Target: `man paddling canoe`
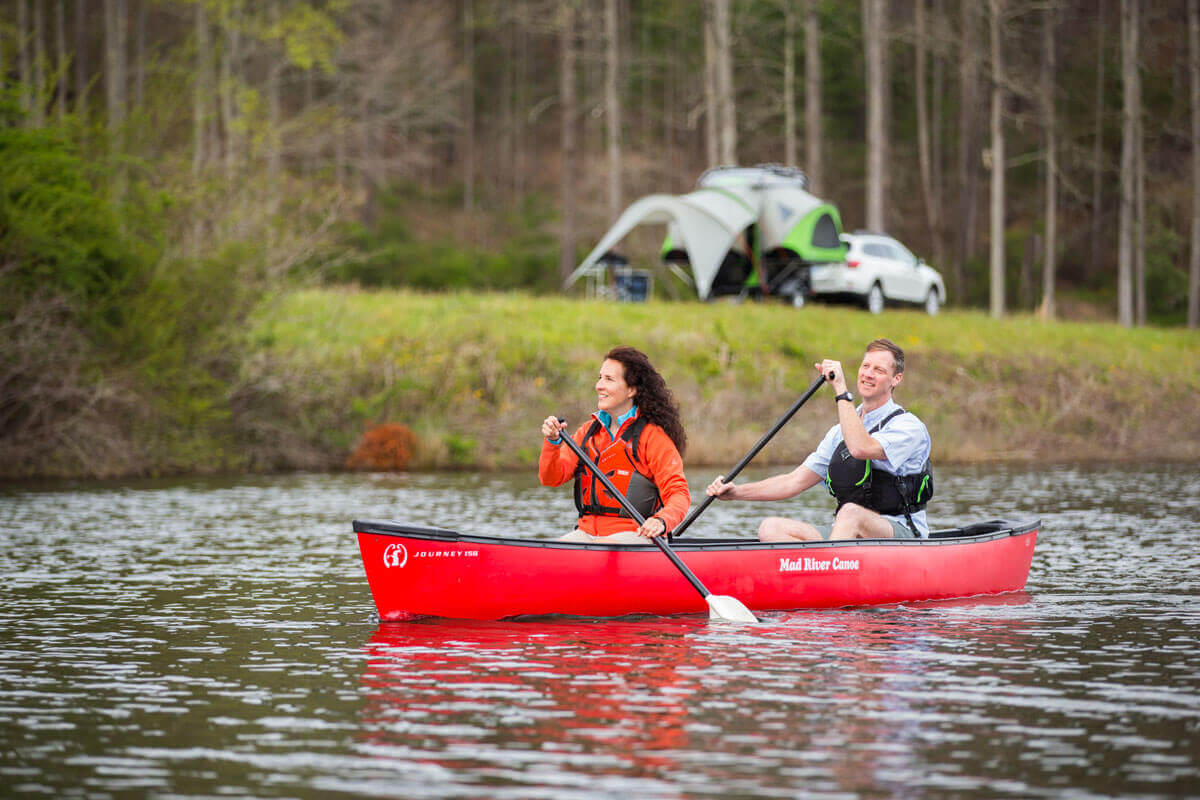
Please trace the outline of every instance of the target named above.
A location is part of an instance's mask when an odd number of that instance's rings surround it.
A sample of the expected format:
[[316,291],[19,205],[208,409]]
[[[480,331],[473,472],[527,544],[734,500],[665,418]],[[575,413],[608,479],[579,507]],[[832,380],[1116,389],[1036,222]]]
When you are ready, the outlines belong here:
[[840,362],[828,358],[815,365],[833,387],[838,418],[818,446],[795,470],[758,481],[739,485],[724,482],[721,475],[706,488],[707,494],[722,500],[785,500],[823,482],[839,502],[832,525],[815,525],[783,517],[766,517],[757,531],[762,541],[928,537],[925,505],[932,494],[932,474],[929,462],[931,443],[925,424],[895,403],[891,395],[904,377],[904,352],[890,340],[881,338],[869,343],[857,374],[857,390],[863,401],[856,409]]
[[543,444],[539,460],[539,481],[546,486],[559,486],[574,477],[576,506],[580,516],[575,530],[561,537],[563,541],[621,543],[643,543],[670,530],[682,520],[691,502],[681,456],[687,442],[677,405],[664,380],[643,352],[631,347],[615,347],[604,357],[596,385],[598,410],[574,432],[573,438],[647,520],[639,527],[561,439],[567,425],[552,414],[541,425]]

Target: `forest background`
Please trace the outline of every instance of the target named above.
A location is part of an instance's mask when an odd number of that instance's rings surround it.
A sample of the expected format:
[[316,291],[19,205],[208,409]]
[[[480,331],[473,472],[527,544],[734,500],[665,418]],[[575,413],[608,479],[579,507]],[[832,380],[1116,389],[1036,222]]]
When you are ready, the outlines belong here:
[[[567,343],[566,360],[509,359],[530,402],[586,393],[598,343],[576,335],[579,316],[634,320],[638,311],[550,305],[564,278],[627,203],[646,193],[689,191],[704,168],[719,164],[788,163],[805,169],[817,194],[836,202],[848,227],[889,231],[944,272],[953,311],[908,346],[931,360],[952,353],[971,379],[1001,386],[1053,368],[1052,395],[1078,410],[1079,386],[1103,394],[1102,413],[1059,437],[1063,415],[1041,407],[1035,415],[1010,391],[994,392],[1005,425],[967,457],[1094,456],[1086,444],[1119,419],[1121,450],[1194,459],[1181,429],[1155,423],[1195,393],[1200,295],[1200,15],[1196,1],[940,0],[463,0],[432,2],[361,0],[0,0],[0,476],[129,474],[338,466],[363,425],[408,416],[424,443],[420,463],[497,466],[496,452],[516,453],[502,429],[517,425],[484,360],[467,360],[484,385],[458,387],[469,414],[446,421],[446,376],[421,377],[450,354],[474,353],[481,347],[469,316],[488,304],[470,294],[449,305],[408,291],[520,291],[499,322],[528,321],[552,307],[571,321],[516,350],[532,358],[551,342]],[[803,360],[820,354],[772,339],[758,328],[782,309],[746,307],[735,315],[677,301],[668,306],[684,331],[725,326],[695,350],[716,349],[718,367],[736,376],[730,341],[770,371],[781,395],[808,382]],[[340,348],[287,332],[286,309],[329,331],[376,301],[340,286],[386,289],[391,318],[412,323]],[[443,351],[396,378],[396,364],[357,372],[346,365],[395,344],[413,351],[417,314],[441,313]],[[707,383],[713,363],[681,352],[695,419],[738,406]],[[1034,366],[1002,323],[1034,316],[1047,328],[1018,342],[1056,342],[1057,356]],[[1134,386],[1115,377],[1135,362],[1164,387],[1161,400],[1129,405]],[[837,310],[805,309],[807,327],[863,327]],[[661,231],[631,235],[633,258],[652,265]],[[662,271],[655,290],[664,298],[687,298],[687,289]],[[319,307],[342,310],[329,329],[309,315],[315,286]],[[974,418],[946,413],[946,433],[972,431]],[[1025,366],[984,370],[985,350]],[[1012,426],[1027,428],[1030,447],[1013,449]],[[970,338],[990,318],[1001,322],[988,339]],[[747,431],[766,422],[749,414],[730,423]],[[1119,338],[1078,320],[1131,330]],[[974,341],[973,354],[937,343]]]

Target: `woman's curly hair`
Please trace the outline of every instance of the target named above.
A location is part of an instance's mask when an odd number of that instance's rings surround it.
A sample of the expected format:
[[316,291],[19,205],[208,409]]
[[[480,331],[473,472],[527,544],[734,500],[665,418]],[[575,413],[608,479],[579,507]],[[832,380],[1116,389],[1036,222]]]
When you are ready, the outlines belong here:
[[627,346],[618,346],[610,350],[605,357],[623,364],[625,383],[636,390],[634,401],[638,407],[640,416],[662,428],[674,443],[681,456],[686,449],[687,439],[681,419],[678,405],[662,377],[652,365],[646,355],[635,348]]

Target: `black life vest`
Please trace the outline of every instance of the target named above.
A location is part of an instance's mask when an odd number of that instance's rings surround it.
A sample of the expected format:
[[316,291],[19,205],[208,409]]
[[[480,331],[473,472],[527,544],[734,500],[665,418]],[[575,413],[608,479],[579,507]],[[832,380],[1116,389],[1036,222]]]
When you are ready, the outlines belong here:
[[[933,493],[932,466],[928,458],[918,473],[902,477],[874,466],[870,459],[861,460],[851,456],[844,439],[835,450],[829,465],[825,481],[828,490],[837,500],[838,510],[846,503],[854,503],[888,516],[904,515],[911,529],[916,533],[911,514],[924,508]],[[893,418],[905,412],[904,408],[899,408],[874,426],[868,433],[873,435],[881,429]]]
[[[605,426],[598,420],[594,420],[584,437],[583,449],[615,486],[644,518],[648,518],[664,506],[655,483],[639,466],[637,451],[639,437],[646,423],[645,418],[639,416],[613,441],[602,449],[594,438]],[[575,470],[574,495],[575,505],[581,517],[585,515],[615,516],[629,518],[629,514],[581,461]]]

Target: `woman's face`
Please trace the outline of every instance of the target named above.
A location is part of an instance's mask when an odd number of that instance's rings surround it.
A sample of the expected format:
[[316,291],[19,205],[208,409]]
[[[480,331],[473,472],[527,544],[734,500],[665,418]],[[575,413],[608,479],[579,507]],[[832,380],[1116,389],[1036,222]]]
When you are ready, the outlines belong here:
[[625,381],[624,367],[618,360],[606,359],[602,364],[597,382],[595,386],[598,396],[598,409],[608,412],[615,419],[628,411],[633,406],[633,400],[636,390],[628,386]]

